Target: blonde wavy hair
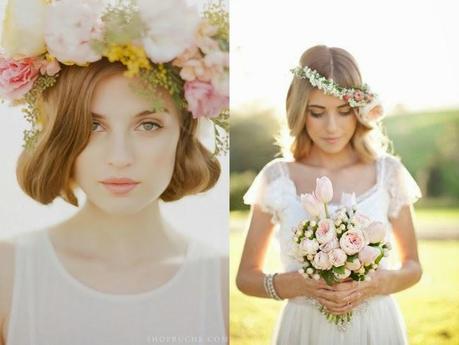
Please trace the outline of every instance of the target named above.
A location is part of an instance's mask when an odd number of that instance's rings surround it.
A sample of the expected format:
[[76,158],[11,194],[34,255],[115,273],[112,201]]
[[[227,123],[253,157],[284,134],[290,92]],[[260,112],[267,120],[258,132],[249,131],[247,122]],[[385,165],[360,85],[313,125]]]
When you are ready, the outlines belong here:
[[[298,161],[308,156],[313,142],[306,131],[306,118],[310,92],[313,88],[308,80],[293,77],[292,81],[289,87],[286,99],[287,125],[278,141],[284,156],[291,156]],[[319,45],[310,48],[303,53],[300,60],[300,67],[308,66],[327,78],[331,78],[339,85],[345,87],[357,87],[362,85],[361,73],[353,56],[344,49]],[[368,163],[375,161],[381,153],[389,151],[392,144],[385,134],[382,125],[378,125],[371,128],[357,120],[357,127],[351,139],[351,144],[362,161]]]

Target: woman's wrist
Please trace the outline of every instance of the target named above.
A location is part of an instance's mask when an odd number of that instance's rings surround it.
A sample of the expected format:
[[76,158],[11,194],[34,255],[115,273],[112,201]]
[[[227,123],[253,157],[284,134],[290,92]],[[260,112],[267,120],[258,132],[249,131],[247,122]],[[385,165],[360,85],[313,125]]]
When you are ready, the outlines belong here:
[[295,271],[291,272],[280,273],[276,274],[275,278],[273,282],[274,287],[278,295],[282,299],[287,299],[296,297],[300,296],[304,296],[304,277],[299,273]]

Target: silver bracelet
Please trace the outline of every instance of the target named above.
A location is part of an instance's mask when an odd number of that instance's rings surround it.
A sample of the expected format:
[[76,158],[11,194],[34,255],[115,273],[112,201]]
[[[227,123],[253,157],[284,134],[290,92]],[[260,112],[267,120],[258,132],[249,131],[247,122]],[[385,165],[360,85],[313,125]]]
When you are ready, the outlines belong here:
[[274,299],[277,300],[282,300],[277,293],[274,287],[273,280],[275,276],[278,273],[273,273],[275,274],[266,274],[264,277],[264,284],[265,290],[269,297]]

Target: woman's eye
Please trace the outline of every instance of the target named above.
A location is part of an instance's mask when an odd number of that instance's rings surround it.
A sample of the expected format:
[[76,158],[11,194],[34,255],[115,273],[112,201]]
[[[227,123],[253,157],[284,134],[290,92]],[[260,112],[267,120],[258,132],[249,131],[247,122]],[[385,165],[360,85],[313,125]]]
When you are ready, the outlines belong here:
[[98,130],[98,126],[100,126],[102,128],[100,123],[95,121],[93,121],[92,124],[92,131],[94,132],[98,131],[97,128]]
[[318,113],[311,111],[310,110],[310,114],[314,117],[321,117],[323,113],[324,112]]
[[152,131],[156,129],[161,127],[161,126],[154,122],[150,121],[144,121],[146,122],[142,122],[140,126],[146,131]]

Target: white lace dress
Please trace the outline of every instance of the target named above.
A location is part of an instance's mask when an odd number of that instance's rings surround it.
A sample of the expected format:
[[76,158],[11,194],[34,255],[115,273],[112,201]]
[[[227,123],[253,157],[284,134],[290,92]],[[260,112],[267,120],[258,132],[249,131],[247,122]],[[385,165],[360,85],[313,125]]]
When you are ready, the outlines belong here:
[[[407,339],[404,321],[394,298],[390,295],[372,297],[354,310],[352,322],[344,332],[328,321],[318,309],[313,300],[305,297],[291,298],[284,304],[274,332],[273,344],[284,345],[330,345],[392,345],[407,344]],[[266,165],[257,176],[244,197],[245,204],[258,204],[263,210],[272,214],[272,222],[279,224],[275,235],[279,242],[281,261],[285,272],[297,271],[301,265],[288,255],[292,244],[292,229],[302,220],[308,217],[300,202],[299,193],[289,175],[287,161],[283,159],[275,159]],[[397,216],[402,206],[413,203],[421,197],[421,192],[415,181],[399,159],[391,155],[385,154],[376,160],[377,182],[370,189],[357,197],[358,209],[372,219],[386,223],[391,228],[389,219]],[[385,257],[381,262],[382,267],[391,268]],[[330,204],[329,211],[334,212],[339,204]],[[392,230],[389,230],[388,239],[392,242]],[[349,186],[350,191],[355,189]]]

